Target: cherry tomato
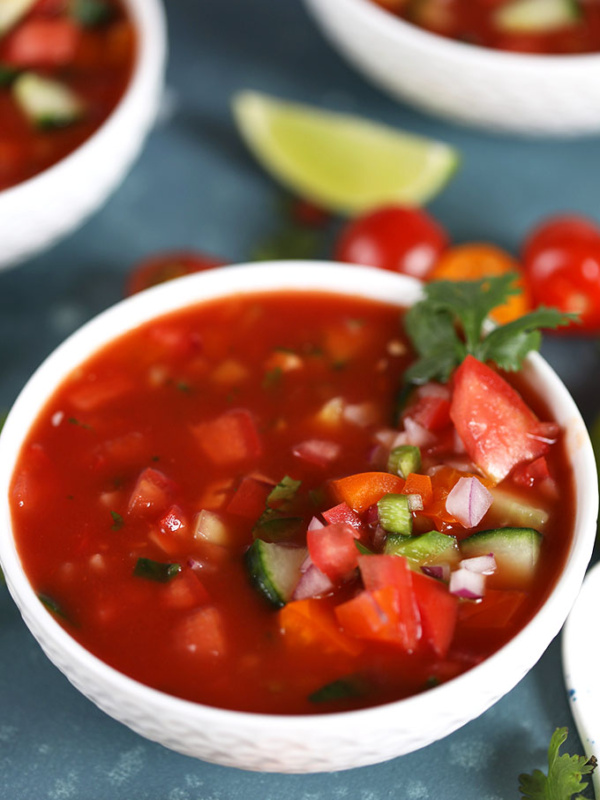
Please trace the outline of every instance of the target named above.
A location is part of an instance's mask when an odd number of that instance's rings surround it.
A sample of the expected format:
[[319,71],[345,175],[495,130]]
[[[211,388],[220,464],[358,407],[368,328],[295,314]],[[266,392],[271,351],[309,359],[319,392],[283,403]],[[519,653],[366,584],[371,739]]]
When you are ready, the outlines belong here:
[[563,215],[549,219],[534,230],[525,243],[523,256],[526,276],[534,305],[554,306],[563,311],[579,314],[580,324],[569,326],[568,330],[575,333],[579,332],[596,333],[600,331],[600,228],[585,218],[573,215]]
[[400,272],[421,279],[427,277],[441,254],[448,247],[448,237],[442,227],[423,210],[396,206],[389,206],[361,215],[350,222],[342,231],[336,245],[334,254],[337,261],[361,264],[395,272]]
[[[433,280],[479,280],[488,276],[495,276],[511,273],[522,274],[521,266],[508,253],[498,247],[484,243],[470,243],[451,247],[443,253],[428,277]],[[521,279],[518,284],[522,291],[519,295],[514,295],[503,305],[495,309],[492,315],[497,323],[504,324],[521,316],[530,310],[530,304],[525,282]]]
[[199,253],[180,251],[160,253],[151,256],[135,265],[127,282],[126,289],[126,295],[132,295],[156,285],[190,274],[225,265],[225,261]]

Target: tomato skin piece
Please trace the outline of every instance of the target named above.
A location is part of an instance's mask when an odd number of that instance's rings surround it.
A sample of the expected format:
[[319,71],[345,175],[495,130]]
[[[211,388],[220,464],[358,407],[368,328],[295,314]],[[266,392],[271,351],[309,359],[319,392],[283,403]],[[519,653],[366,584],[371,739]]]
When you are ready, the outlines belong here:
[[429,215],[423,210],[398,206],[387,206],[357,217],[342,230],[335,247],[334,256],[337,261],[360,264],[394,272],[399,272],[420,279],[426,278],[434,266],[438,258],[448,245],[448,237],[442,227]]
[[458,614],[458,598],[451,594],[445,584],[418,572],[412,573],[413,589],[420,615],[423,637],[430,645],[438,657],[443,658],[447,655],[454,635]]
[[368,472],[360,473],[330,482],[331,489],[338,500],[345,503],[352,509],[360,514],[376,503],[386,493],[401,493],[405,483],[401,477],[381,472]]
[[579,314],[579,324],[573,323],[560,331],[571,333],[597,333],[600,329],[600,228],[592,221],[579,215],[560,215],[546,220],[535,229],[526,240],[523,250],[524,266],[534,305],[554,306],[564,312]]
[[173,251],[154,254],[136,264],[132,269],[127,281],[125,292],[128,297],[144,290],[168,281],[194,273],[227,265],[224,260],[197,252],[187,251]]
[[548,452],[551,439],[557,435],[557,425],[541,422],[516,391],[493,369],[469,355],[455,372],[453,380],[453,393],[450,414],[456,429],[472,461],[479,466],[490,479],[497,483],[504,479],[518,464],[535,460]]
[[315,566],[333,581],[341,581],[351,573],[358,565],[359,552],[356,546],[356,540],[361,534],[349,524],[339,523],[307,531],[307,543],[309,554]]

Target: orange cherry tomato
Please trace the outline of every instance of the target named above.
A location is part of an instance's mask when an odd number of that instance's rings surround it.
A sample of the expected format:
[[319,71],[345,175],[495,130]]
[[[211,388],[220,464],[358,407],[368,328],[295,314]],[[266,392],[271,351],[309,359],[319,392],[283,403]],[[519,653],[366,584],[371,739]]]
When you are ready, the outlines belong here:
[[[502,249],[493,245],[482,243],[471,243],[451,247],[442,254],[429,276],[430,280],[479,280],[486,277],[514,273],[522,274],[522,270],[518,262]],[[510,298],[507,303],[494,310],[492,317],[498,324],[504,324],[521,316],[530,310],[531,304],[525,284],[522,278],[518,281],[521,293]]]

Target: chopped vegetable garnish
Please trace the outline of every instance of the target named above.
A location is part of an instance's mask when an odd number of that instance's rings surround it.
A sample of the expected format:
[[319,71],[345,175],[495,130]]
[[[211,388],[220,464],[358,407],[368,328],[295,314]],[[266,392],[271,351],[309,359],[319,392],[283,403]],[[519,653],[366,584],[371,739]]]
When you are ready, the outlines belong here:
[[181,565],[177,563],[165,563],[156,561],[146,558],[139,558],[136,563],[133,573],[136,577],[144,578],[161,583],[167,583],[173,579],[181,570]]
[[123,517],[117,512],[111,510],[110,512],[113,522],[111,528],[116,531],[121,529],[124,523]]
[[482,362],[493,361],[503,370],[515,371],[520,368],[525,357],[530,351],[539,349],[541,342],[540,328],[554,328],[571,323],[575,318],[552,309],[540,308],[509,323],[495,328],[484,337],[484,324],[491,311],[520,290],[515,285],[517,276],[510,274],[474,281],[457,282],[445,281],[433,282],[424,286],[425,299],[413,306],[406,315],[406,330],[420,358],[406,372],[405,379],[408,383],[423,384],[430,380],[448,381],[454,369],[470,354]]
[[548,771],[547,775],[536,769],[530,774],[520,774],[519,779],[519,788],[522,800],[570,800],[577,793],[576,800],[580,800],[580,793],[586,789],[588,784],[583,781],[583,777],[592,774],[597,767],[597,760],[593,757],[589,760],[583,756],[563,754],[559,755],[559,750],[566,740],[568,735],[568,729],[564,727],[555,730],[552,736],[548,750]]

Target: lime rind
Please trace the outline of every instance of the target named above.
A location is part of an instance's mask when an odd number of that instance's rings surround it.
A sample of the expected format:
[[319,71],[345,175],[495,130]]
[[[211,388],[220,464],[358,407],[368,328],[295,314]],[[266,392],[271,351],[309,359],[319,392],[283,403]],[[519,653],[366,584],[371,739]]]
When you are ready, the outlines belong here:
[[328,111],[310,106],[284,101],[256,92],[245,91],[237,94],[233,101],[234,116],[242,136],[255,157],[270,174],[293,192],[331,211],[352,215],[389,203],[415,206],[424,204],[440,191],[458,167],[458,153],[448,145],[402,131],[352,115]]

